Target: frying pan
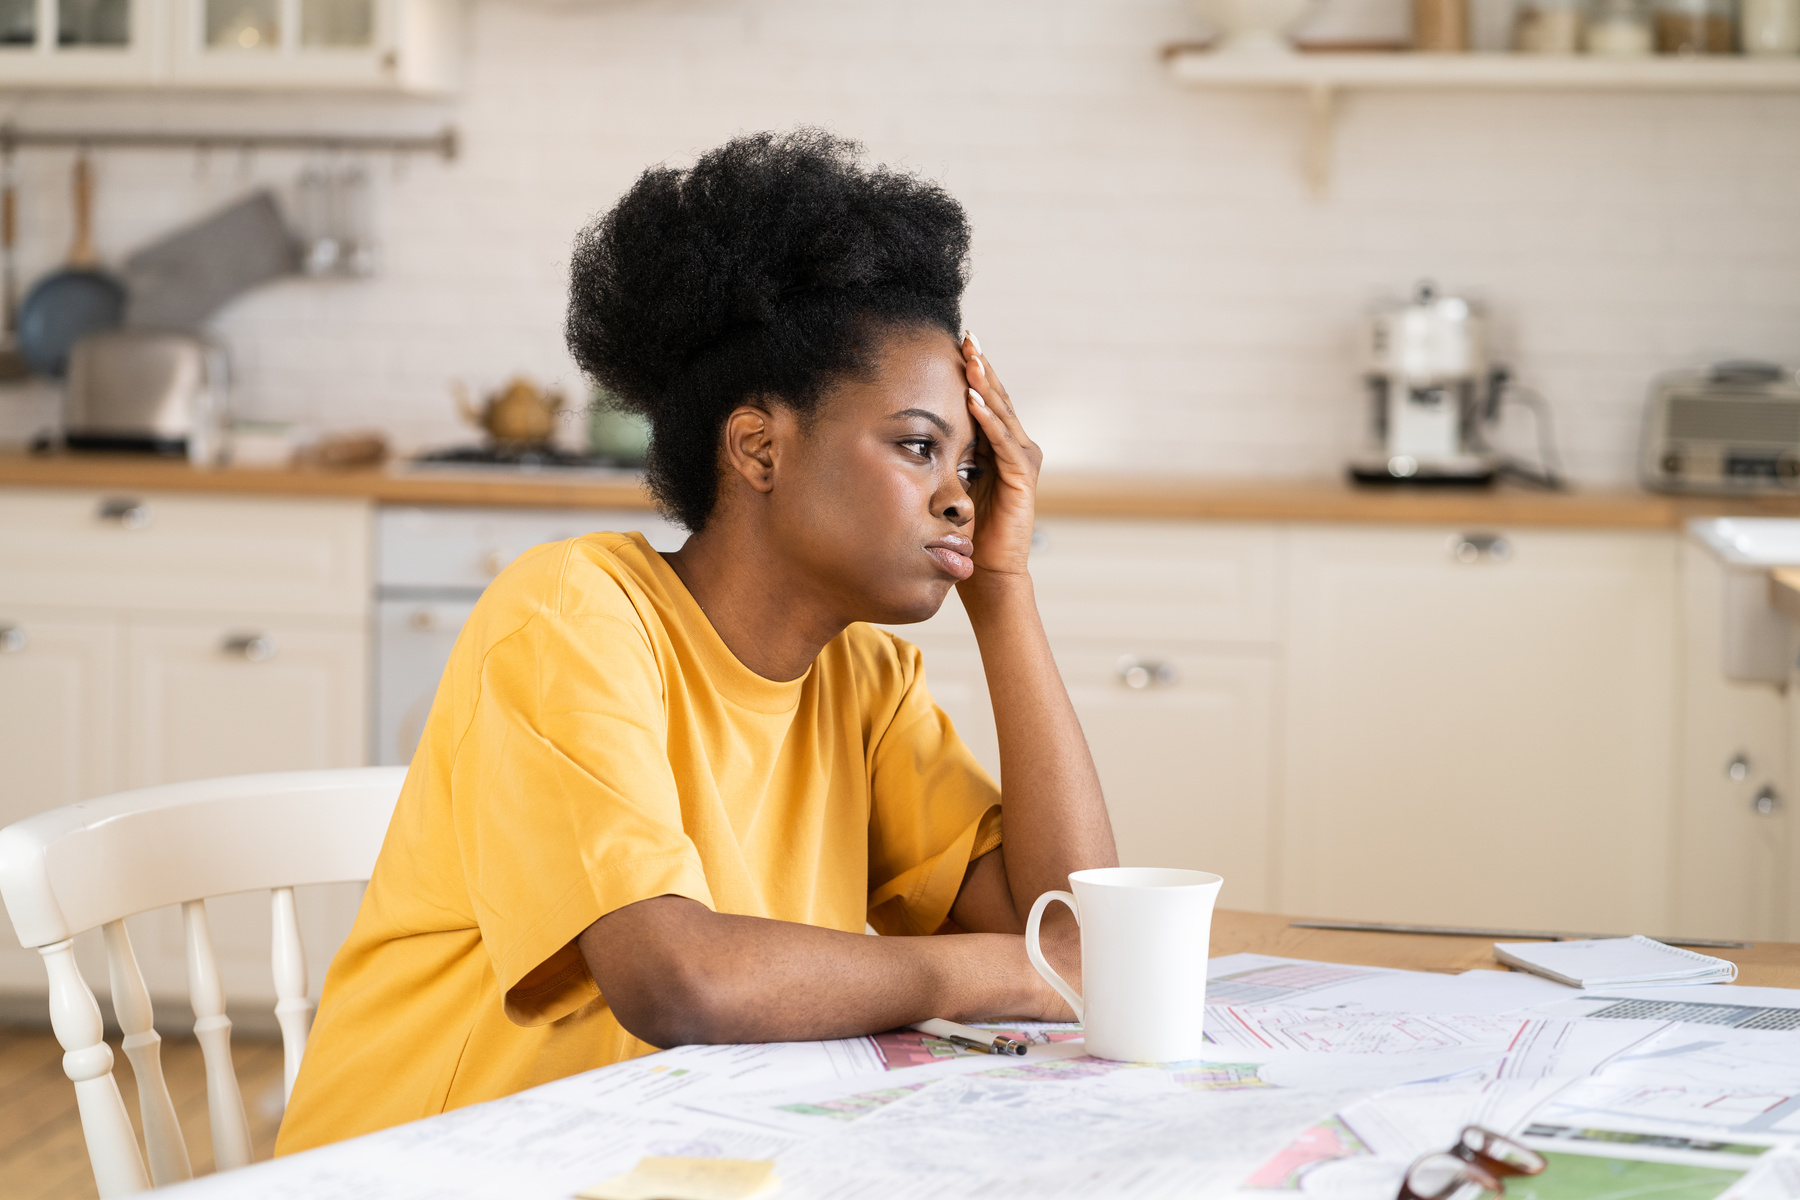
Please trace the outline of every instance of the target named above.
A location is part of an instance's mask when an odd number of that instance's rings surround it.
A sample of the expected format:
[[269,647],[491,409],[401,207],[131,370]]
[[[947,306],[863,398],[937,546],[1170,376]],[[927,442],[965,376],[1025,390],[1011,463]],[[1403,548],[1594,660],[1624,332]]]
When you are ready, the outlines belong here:
[[66,371],[70,347],[84,334],[121,325],[127,296],[123,283],[99,267],[91,236],[92,176],[84,154],[75,163],[73,184],[75,217],[74,239],[66,266],[39,280],[28,293],[19,314],[18,336],[19,350],[36,372],[60,379]]

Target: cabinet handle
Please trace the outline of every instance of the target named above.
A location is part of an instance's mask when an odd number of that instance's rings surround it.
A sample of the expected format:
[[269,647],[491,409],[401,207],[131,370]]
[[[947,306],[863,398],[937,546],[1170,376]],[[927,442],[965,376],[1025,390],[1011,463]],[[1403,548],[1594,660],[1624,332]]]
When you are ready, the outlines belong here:
[[221,649],[226,654],[240,658],[252,663],[260,663],[272,659],[277,654],[277,646],[273,639],[265,635],[257,634],[230,635],[222,642]]
[[1740,751],[1731,758],[1726,765],[1725,772],[1728,778],[1735,782],[1741,782],[1747,778],[1751,765],[1748,755],[1744,752]]
[[149,508],[141,500],[114,497],[102,500],[97,513],[100,520],[117,523],[121,528],[137,530],[150,525],[151,515]]
[[1512,556],[1512,548],[1508,540],[1502,535],[1489,533],[1468,533],[1450,538],[1451,555],[1459,562],[1474,563],[1484,558],[1497,562],[1507,561]]
[[25,629],[17,625],[8,624],[0,626],[0,653],[19,653],[27,649],[28,639]]
[[1047,550],[1049,543],[1048,534],[1034,525],[1029,544],[1030,551]]
[[1764,784],[1755,794],[1751,802],[1752,811],[1758,815],[1769,816],[1779,812],[1784,806],[1778,791],[1772,785]]
[[1134,690],[1143,690],[1156,686],[1167,686],[1178,682],[1179,674],[1173,663],[1167,661],[1143,659],[1132,656],[1126,656],[1120,660],[1118,667],[1118,677],[1125,686]]

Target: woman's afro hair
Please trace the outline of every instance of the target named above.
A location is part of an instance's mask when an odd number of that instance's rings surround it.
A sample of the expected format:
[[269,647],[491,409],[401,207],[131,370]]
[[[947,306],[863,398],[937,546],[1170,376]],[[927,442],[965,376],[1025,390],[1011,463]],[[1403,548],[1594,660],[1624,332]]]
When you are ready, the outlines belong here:
[[649,487],[663,509],[691,530],[701,530],[716,503],[722,425],[732,409],[751,397],[767,397],[808,417],[833,378],[866,373],[877,336],[893,327],[938,327],[958,337],[971,229],[960,205],[939,186],[887,168],[863,168],[858,144],[816,129],[742,136],[703,155],[687,171],[659,165],[644,172],[613,209],[581,231],[574,246],[566,337],[577,363],[621,408],[648,417],[652,433],[647,469]]

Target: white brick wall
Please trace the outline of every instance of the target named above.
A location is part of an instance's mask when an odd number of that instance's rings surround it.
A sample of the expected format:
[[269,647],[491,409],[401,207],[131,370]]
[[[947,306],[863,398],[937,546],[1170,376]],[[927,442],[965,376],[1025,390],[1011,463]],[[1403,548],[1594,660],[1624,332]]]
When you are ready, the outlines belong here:
[[[813,121],[866,140],[874,156],[937,176],[969,206],[978,232],[969,314],[1057,464],[1283,475],[1335,472],[1359,433],[1364,405],[1352,350],[1364,307],[1426,275],[1487,300],[1516,373],[1552,398],[1567,465],[1589,482],[1629,480],[1640,402],[1655,371],[1733,353],[1800,361],[1800,96],[1353,95],[1342,114],[1333,197],[1310,201],[1299,171],[1303,113],[1298,96],[1186,92],[1166,80],[1156,51],[1201,29],[1182,0],[622,0],[581,6],[482,0],[472,9],[470,84],[458,102],[40,99],[0,104],[0,115],[36,125],[113,122],[341,127],[369,120],[423,131],[452,120],[464,130],[463,160],[375,170],[386,268],[374,282],[289,282],[242,299],[216,320],[237,361],[241,410],[330,428],[382,423],[407,446],[461,439],[446,384],[493,385],[515,370],[577,386],[559,336],[567,246],[574,231],[652,161],[680,160],[741,130]],[[114,258],[262,181],[290,187],[301,157],[114,153],[99,155],[99,243]],[[54,264],[68,246],[66,155],[24,155],[26,278]]]

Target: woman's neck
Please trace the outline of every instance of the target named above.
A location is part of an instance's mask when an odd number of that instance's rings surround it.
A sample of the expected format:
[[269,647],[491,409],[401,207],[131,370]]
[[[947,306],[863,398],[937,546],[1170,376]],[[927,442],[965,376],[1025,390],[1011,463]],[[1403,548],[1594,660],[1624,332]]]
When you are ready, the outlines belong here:
[[764,678],[785,682],[803,677],[821,651],[848,623],[823,591],[808,586],[803,573],[786,562],[756,524],[717,510],[702,531],[691,536],[681,549],[663,556],[690,592],[721,639],[740,663]]

